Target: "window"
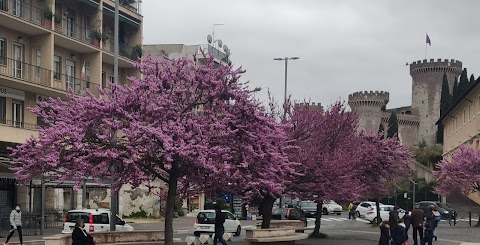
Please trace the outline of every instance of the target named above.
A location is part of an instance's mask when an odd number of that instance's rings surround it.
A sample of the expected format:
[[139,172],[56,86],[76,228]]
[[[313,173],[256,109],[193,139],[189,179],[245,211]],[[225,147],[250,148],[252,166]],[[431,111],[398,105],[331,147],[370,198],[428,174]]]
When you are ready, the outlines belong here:
[[12,112],[13,126],[16,127],[23,127],[23,101],[13,100],[12,103]]
[[87,82],[86,84],[86,88],[89,88],[90,87],[91,71],[89,67],[86,67],[85,70],[85,78]]
[[6,40],[2,38],[0,38],[0,65],[5,65],[7,64],[6,55],[7,57],[6,52]]
[[236,219],[231,213],[227,213],[227,219],[234,220]]
[[472,118],[471,117],[471,103],[468,108],[468,119]]
[[40,49],[37,49],[36,52],[36,74],[39,75],[40,75],[41,69],[41,53]]
[[12,65],[13,70],[13,74],[15,78],[23,78],[23,56],[24,54],[23,49],[23,45],[15,43],[13,45],[12,55],[13,57],[13,67]]
[[112,85],[115,81],[114,80],[114,77],[111,73],[109,77],[109,81]]
[[464,125],[466,121],[466,116],[467,112],[466,114],[466,108],[463,113],[463,121]]
[[73,223],[77,221],[77,219],[83,219],[87,224],[89,221],[90,213],[80,212],[69,212],[66,218],[66,222],[73,222]]
[[66,89],[71,88],[74,92],[75,90],[75,62],[70,60],[66,60]]
[[0,97],[0,124],[4,124],[6,123],[5,118],[6,120],[6,98],[4,97]]
[[107,213],[102,213],[99,215],[93,215],[93,220],[94,224],[109,224],[109,220],[108,215]]
[[88,40],[92,39],[91,38],[91,30],[89,29],[90,25],[90,18],[89,16],[85,16],[85,21],[84,25],[85,33],[85,38]]
[[106,88],[107,84],[106,79],[106,72],[104,71],[102,71],[102,88]]
[[60,74],[61,72],[61,57],[57,56],[54,56],[54,79],[59,80],[61,80]]

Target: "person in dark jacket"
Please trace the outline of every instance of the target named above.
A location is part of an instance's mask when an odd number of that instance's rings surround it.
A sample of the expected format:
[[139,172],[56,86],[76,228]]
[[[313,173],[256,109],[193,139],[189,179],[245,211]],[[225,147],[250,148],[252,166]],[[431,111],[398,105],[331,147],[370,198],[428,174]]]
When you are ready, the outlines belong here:
[[420,243],[416,242],[418,241],[417,232],[420,237],[420,242],[424,241],[423,240],[423,229],[424,211],[421,209],[420,209],[418,204],[416,204],[415,208],[412,212],[412,219],[413,235],[414,245],[418,245]]
[[226,245],[227,245],[226,241],[223,238],[224,232],[224,228],[225,218],[226,220],[225,214],[224,214],[219,206],[216,206],[215,209],[215,214],[216,212],[215,219],[215,227],[214,245],[217,245],[217,243],[219,240],[221,244]]
[[422,245],[424,245],[428,243],[428,245],[432,245],[434,236],[435,224],[435,220],[432,214],[427,214],[427,219],[425,223],[424,236],[424,241],[423,239]]
[[405,242],[407,241],[407,235],[406,237],[405,227],[403,219],[400,219],[397,223],[397,225],[391,232],[392,245],[401,245]]
[[77,219],[74,230],[73,229],[72,236],[72,245],[94,245],[95,243],[92,236],[87,233],[84,228],[85,227],[83,219]]
[[390,245],[390,227],[387,221],[380,223],[380,239],[378,245]]
[[399,216],[399,207],[397,206],[395,206],[393,210],[389,212],[389,219],[390,229],[393,230],[395,229],[398,224]]
[[406,209],[404,216],[401,218],[404,220],[406,235],[407,233],[407,241],[408,239],[408,232],[412,223],[413,219],[412,221],[412,216],[411,216],[409,211],[407,210]]

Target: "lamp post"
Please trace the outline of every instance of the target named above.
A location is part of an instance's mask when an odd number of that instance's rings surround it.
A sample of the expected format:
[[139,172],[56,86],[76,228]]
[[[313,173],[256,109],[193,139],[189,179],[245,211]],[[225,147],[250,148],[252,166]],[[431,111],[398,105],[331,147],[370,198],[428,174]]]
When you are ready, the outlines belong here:
[[119,45],[119,1],[121,0],[115,0],[115,8],[114,27],[114,82],[117,83],[118,81],[118,65]]
[[[275,61],[285,61],[285,78],[284,101],[284,120],[286,117],[286,110],[285,106],[287,101],[287,87],[288,75],[287,77],[288,71],[288,60],[296,60],[300,58],[298,57],[285,57],[283,58],[274,58]],[[279,202],[281,213],[281,219],[284,219],[284,209],[283,196],[281,196],[280,199],[280,204]]]

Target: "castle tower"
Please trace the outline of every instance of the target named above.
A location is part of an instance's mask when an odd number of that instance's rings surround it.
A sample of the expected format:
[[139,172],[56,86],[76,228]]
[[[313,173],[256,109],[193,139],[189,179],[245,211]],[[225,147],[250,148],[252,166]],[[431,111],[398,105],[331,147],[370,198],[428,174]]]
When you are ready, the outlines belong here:
[[389,101],[389,93],[384,91],[366,91],[362,92],[356,92],[349,95],[348,99],[348,103],[352,110],[356,112],[359,118],[359,129],[364,130],[373,131],[377,131],[381,122],[381,117],[383,110],[385,110],[386,106]]
[[455,78],[461,74],[462,68],[462,62],[453,60],[443,60],[439,59],[435,62],[434,59],[426,60],[414,62],[410,65],[410,74],[412,77],[412,112],[419,116],[419,125],[418,142],[425,140],[426,143],[430,145],[436,143],[436,138],[437,126],[435,125],[440,116],[440,106],[441,92],[443,77],[443,73],[447,74],[451,94]]

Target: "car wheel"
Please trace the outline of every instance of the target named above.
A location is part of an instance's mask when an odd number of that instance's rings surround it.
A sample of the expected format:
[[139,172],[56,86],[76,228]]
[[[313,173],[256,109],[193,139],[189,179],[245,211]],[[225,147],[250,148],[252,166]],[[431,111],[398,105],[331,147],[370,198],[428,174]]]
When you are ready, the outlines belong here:
[[240,236],[241,232],[241,226],[238,226],[236,232],[235,231],[234,236]]
[[[376,224],[380,223],[376,221],[378,221],[377,218],[378,217],[375,217],[372,222],[372,223]],[[381,223],[382,221],[382,220],[380,217],[380,221]]]
[[328,215],[328,210],[325,208],[324,208],[322,213],[325,215]]
[[199,237],[200,237],[200,232],[194,232],[194,236]]
[[356,211],[355,216],[359,218],[361,217],[360,212],[358,211]]

